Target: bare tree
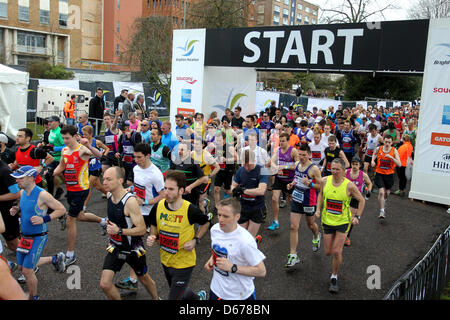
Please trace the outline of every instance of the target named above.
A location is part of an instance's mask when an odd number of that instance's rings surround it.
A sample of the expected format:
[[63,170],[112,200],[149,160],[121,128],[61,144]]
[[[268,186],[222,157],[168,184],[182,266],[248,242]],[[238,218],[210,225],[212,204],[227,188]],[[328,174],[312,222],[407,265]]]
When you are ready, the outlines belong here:
[[192,4],[188,12],[188,26],[195,28],[221,28],[244,27],[248,26],[250,6],[252,2],[251,0],[200,0],[192,3]]
[[164,95],[169,103],[170,96],[172,40],[173,26],[172,21],[169,17],[159,16],[150,16],[145,18],[137,18],[133,25],[133,31],[125,42],[125,48],[121,55],[121,61],[131,67],[138,66],[143,73],[149,83],[155,84],[160,93]]
[[385,4],[381,4],[376,0],[348,0],[332,1],[328,0],[321,10],[321,15],[320,20],[325,23],[357,23],[370,21],[376,19],[385,18],[383,13],[387,10],[398,9],[398,7],[391,3]]
[[408,8],[408,13],[409,11],[408,17],[411,19],[424,19],[439,18],[443,18],[450,17],[450,0],[418,0]]

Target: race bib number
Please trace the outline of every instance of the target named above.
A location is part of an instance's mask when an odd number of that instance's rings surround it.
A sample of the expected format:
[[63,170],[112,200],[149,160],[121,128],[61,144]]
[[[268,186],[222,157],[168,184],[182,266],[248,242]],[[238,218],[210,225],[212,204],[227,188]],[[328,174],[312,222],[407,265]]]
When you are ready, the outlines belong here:
[[179,234],[177,233],[173,233],[160,230],[159,234],[159,238],[160,244],[161,249],[171,254],[176,254],[179,250]]
[[110,145],[114,144],[115,140],[114,137],[115,139],[114,135],[107,135],[109,136],[105,136],[105,143],[106,145]]
[[134,190],[137,196],[143,200],[147,199],[146,198],[146,191],[145,187],[142,186],[135,183],[134,188]]
[[131,163],[133,162],[133,157],[131,156],[124,156],[123,159],[124,162]]
[[374,150],[372,149],[367,149],[366,154],[366,155],[371,156],[374,154]]
[[327,199],[326,208],[327,212],[338,215],[342,214],[343,204],[343,202],[341,201],[329,199]]
[[303,203],[304,199],[304,193],[298,190],[299,189],[294,189],[293,193],[292,194],[292,199],[297,202]]
[[331,163],[327,162],[326,170],[327,169],[329,171],[331,171]]
[[380,169],[386,169],[384,170],[391,169],[391,160],[388,160],[380,159]]
[[134,152],[134,147],[132,146],[123,146],[123,152],[126,154],[133,154]]
[[66,184],[71,185],[76,185],[78,182],[76,171],[77,170],[67,170],[67,168],[64,172],[64,176],[66,181]]
[[122,243],[122,236],[117,234],[115,235],[110,235],[110,241],[115,244],[120,246]]
[[342,144],[342,146],[344,149],[348,149],[351,148],[351,143],[346,142]]
[[321,158],[321,152],[319,151],[312,151],[311,154],[311,158],[315,160],[320,160]]
[[21,253],[26,254],[28,254],[31,249],[33,245],[34,239],[31,237],[21,237],[19,241],[19,243],[16,250]]

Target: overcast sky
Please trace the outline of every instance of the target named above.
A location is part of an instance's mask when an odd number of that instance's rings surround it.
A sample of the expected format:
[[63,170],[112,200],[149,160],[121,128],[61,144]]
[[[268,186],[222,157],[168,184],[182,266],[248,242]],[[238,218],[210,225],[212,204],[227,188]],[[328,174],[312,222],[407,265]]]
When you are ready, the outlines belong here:
[[[394,10],[386,10],[384,13],[385,17],[385,21],[401,20],[407,20],[407,9],[416,1],[406,0],[397,0],[393,1],[385,0],[368,0],[372,8],[375,8],[371,11],[376,11],[390,3],[395,4],[400,9]],[[322,8],[329,8],[340,4],[345,0],[308,0],[312,3],[318,5]],[[380,15],[376,21],[382,21],[384,20]]]

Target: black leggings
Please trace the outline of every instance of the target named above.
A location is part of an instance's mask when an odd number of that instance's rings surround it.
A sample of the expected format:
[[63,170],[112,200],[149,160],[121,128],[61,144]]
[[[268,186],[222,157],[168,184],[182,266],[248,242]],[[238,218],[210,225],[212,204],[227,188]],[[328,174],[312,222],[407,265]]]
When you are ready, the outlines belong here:
[[406,188],[407,180],[405,172],[406,171],[406,167],[401,166],[403,167],[398,167],[396,168],[398,177],[399,179],[399,190],[404,191]]
[[188,287],[191,275],[194,267],[179,269],[163,266],[163,269],[170,288],[170,291],[168,300],[198,300],[201,298]]

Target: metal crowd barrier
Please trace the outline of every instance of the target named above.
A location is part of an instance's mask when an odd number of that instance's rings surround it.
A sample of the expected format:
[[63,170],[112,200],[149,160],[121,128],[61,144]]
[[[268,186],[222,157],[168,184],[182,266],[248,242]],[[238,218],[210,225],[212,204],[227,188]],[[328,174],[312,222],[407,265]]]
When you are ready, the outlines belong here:
[[432,247],[424,257],[416,266],[407,272],[399,279],[385,296],[382,300],[434,300],[439,299],[442,292],[445,287],[450,280],[450,274],[448,257],[450,242],[450,226],[441,234]]

